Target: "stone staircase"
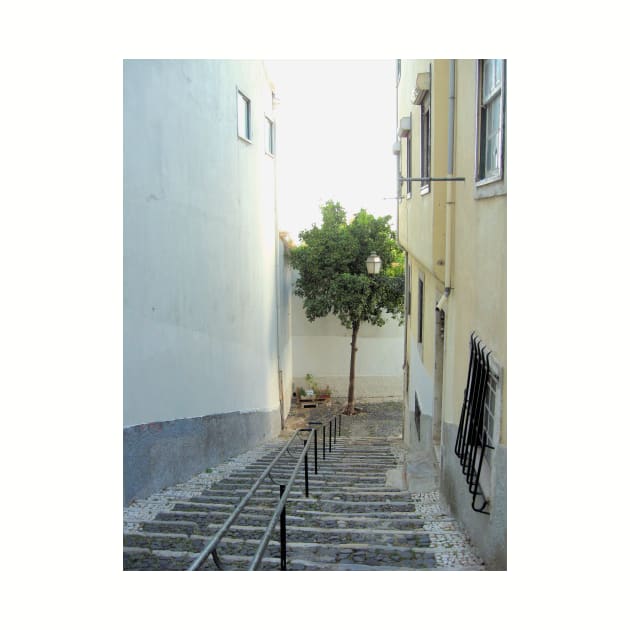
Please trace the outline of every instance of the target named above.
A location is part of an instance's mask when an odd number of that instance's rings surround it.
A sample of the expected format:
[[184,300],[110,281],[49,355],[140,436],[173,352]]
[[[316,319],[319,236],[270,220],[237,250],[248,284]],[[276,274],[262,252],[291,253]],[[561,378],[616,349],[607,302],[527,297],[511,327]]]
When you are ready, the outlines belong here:
[[[441,506],[437,491],[413,494],[392,484],[393,472],[402,471],[402,444],[394,422],[388,422],[387,414],[367,413],[343,418],[342,431],[329,453],[327,441],[325,461],[319,450],[318,475],[314,475],[312,449],[309,454],[309,498],[304,496],[304,474],[298,475],[287,504],[287,570],[483,570],[483,565],[453,519]],[[126,510],[123,562],[125,570],[185,570],[207,543],[285,442],[281,439],[272,441],[245,455],[228,462],[222,469],[199,475],[185,484],[180,484]],[[246,570],[279,499],[279,487],[267,478],[219,545],[219,555],[227,569]],[[261,570],[278,570],[280,565],[279,525],[261,564]],[[271,473],[277,482],[288,479],[294,466],[292,457],[284,457]],[[203,570],[217,570],[210,557],[203,566]]]

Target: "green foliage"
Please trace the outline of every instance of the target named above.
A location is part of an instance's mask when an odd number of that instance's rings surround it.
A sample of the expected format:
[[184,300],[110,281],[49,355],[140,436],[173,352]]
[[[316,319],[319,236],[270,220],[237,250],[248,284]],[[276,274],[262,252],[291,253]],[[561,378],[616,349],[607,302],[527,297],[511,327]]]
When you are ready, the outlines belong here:
[[312,374],[308,373],[307,373],[305,377],[305,379],[307,382],[310,388],[315,391],[318,389],[318,384]]
[[[348,224],[344,210],[338,202],[329,201],[321,206],[322,224],[300,232],[299,236],[302,243],[291,251],[290,264],[299,271],[300,276],[296,283],[295,294],[303,299],[305,313],[310,322],[333,313],[347,329],[365,322],[379,326],[385,323],[384,314],[388,313],[402,322],[404,302],[404,256],[395,239],[395,235],[389,224],[391,217],[375,217],[362,208]],[[365,260],[374,250],[383,262],[382,272],[375,276],[367,275]]]
[[305,374],[305,379],[309,386],[309,388],[313,390],[316,395],[320,395],[325,394],[330,395],[331,393],[330,386],[327,384],[324,388],[320,387],[318,383],[313,375],[309,373]]

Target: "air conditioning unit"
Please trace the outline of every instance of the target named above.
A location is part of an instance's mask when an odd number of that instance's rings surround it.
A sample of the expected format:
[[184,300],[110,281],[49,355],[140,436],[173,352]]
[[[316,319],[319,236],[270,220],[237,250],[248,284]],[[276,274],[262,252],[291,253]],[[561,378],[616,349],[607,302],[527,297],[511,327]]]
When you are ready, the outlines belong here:
[[407,116],[400,119],[400,125],[398,129],[398,137],[402,138],[408,136],[411,130],[411,117]]

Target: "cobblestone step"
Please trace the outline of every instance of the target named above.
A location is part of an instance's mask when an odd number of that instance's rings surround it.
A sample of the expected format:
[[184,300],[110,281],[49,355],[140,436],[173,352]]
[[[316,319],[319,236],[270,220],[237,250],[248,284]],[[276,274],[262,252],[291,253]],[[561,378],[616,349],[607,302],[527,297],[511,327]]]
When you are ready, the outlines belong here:
[[[412,529],[425,529],[423,521],[418,520],[417,515],[408,513],[390,513],[385,517],[379,513],[374,516],[369,516],[365,514],[346,514],[313,512],[309,514],[298,515],[291,513],[287,514],[287,525],[303,526],[307,521],[311,527],[320,529],[351,528],[378,529],[394,529],[400,531],[406,531]],[[143,525],[143,531],[158,531],[165,532],[169,531],[167,523],[174,522],[182,522],[186,524],[182,529],[190,528],[190,523],[196,523],[200,529],[222,524],[228,517],[231,511],[216,512],[212,511],[184,512],[183,510],[157,513],[155,520],[149,521]],[[266,526],[269,521],[269,515],[264,513],[241,515],[236,521],[236,525],[249,527]],[[435,533],[444,533],[444,529],[435,529],[436,525],[432,523]]]
[[[330,528],[304,527],[288,525],[287,530],[287,540],[291,543],[311,543],[344,544],[367,543],[375,545],[409,546],[420,548],[438,547],[430,535],[419,530],[409,531],[390,529],[375,530],[370,529]],[[200,551],[203,545],[190,548],[182,543],[182,547],[177,546],[179,542],[201,539],[207,541],[218,531],[220,523],[199,528],[198,534],[155,532],[144,531],[124,536],[124,546],[129,547],[150,547],[164,549],[174,548]],[[250,539],[259,540],[266,528],[262,526],[236,525],[230,531],[230,535]]]
[[[305,497],[303,472],[299,471],[287,505],[287,569],[295,570],[483,570],[483,565],[452,517],[441,505],[438,493],[413,494],[387,485],[388,472],[401,468],[400,405],[385,403],[380,406],[370,406],[366,414],[343,419],[341,434],[328,452],[329,439],[327,435],[325,460],[321,451],[321,433],[318,437],[318,475],[314,474],[313,450],[309,451],[309,498]],[[123,565],[125,570],[185,570],[224,522],[285,443],[281,438],[262,446],[135,505],[127,509],[123,543]],[[287,455],[272,471],[273,480],[266,479],[219,545],[219,553],[228,570],[246,570],[280,498],[277,482],[286,481],[293,472],[295,459]],[[279,526],[275,527],[261,570],[279,570]],[[217,570],[211,557],[201,570]]]
[[[427,544],[422,548],[411,545],[398,546],[389,544],[367,543],[356,542],[346,543],[330,538],[326,543],[287,540],[287,560],[312,561],[329,564],[336,564],[346,562],[361,562],[367,565],[384,565],[413,568],[417,566],[435,566],[435,552],[426,548]],[[140,549],[158,552],[162,557],[179,558],[189,558],[200,552],[208,542],[209,538],[180,536],[161,537],[143,541],[136,536],[130,535],[130,544],[144,544],[140,547],[128,546],[125,550],[140,553]],[[258,539],[238,539],[226,536],[219,545],[219,557],[230,556],[253,559],[259,545]],[[273,539],[268,546],[265,557],[269,559],[280,559],[280,543]]]

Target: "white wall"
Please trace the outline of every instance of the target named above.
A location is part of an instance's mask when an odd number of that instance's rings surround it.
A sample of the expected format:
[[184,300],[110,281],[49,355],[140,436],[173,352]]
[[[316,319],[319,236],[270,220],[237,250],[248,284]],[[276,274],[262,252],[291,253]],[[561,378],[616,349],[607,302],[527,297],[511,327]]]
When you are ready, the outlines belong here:
[[[351,330],[345,329],[333,315],[310,322],[305,317],[301,298],[293,296],[292,309],[293,374],[295,386],[305,386],[305,374],[311,373],[320,386],[330,385],[334,396],[346,396],[349,378]],[[401,400],[403,396],[403,344],[404,328],[391,319],[382,327],[361,324],[358,335],[355,380],[355,394],[357,399],[390,397]]]
[[[264,116],[272,114],[271,89],[261,62],[206,61],[130,61],[124,62],[124,426],[235,411],[270,410],[279,408],[277,296],[276,288],[277,231],[275,219],[274,159],[264,153]],[[252,101],[253,143],[247,143],[237,137],[237,85]]]

